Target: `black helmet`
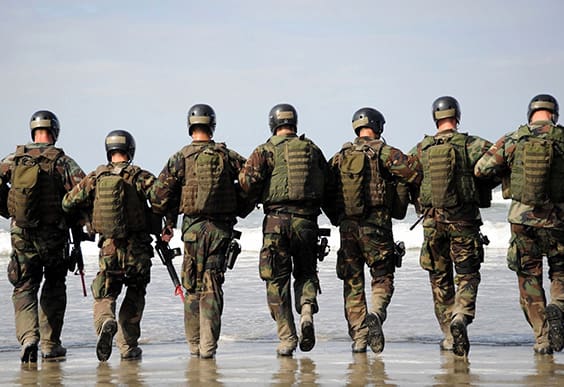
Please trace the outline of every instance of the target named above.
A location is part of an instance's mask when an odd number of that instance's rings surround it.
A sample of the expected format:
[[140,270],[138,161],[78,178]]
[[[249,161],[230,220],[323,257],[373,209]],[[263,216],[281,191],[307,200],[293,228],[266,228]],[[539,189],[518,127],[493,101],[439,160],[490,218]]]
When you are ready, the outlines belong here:
[[214,111],[212,107],[206,104],[196,104],[189,109],[187,116],[187,123],[189,131],[189,135],[192,135],[194,125],[201,125],[205,126],[209,129],[210,135],[213,135],[215,130],[216,124],[216,116]]
[[34,133],[36,129],[44,129],[48,130],[51,134],[55,143],[59,137],[60,127],[58,119],[55,114],[49,111],[45,110],[41,110],[34,113],[31,117],[30,121],[31,137],[34,141]]
[[128,132],[124,130],[114,130],[109,132],[105,139],[105,147],[108,161],[111,161],[111,155],[112,151],[118,150],[128,155],[129,161],[133,160],[136,148],[136,144],[134,139],[132,135]]
[[269,126],[273,134],[275,134],[278,127],[285,125],[293,126],[297,130],[297,111],[292,105],[288,104],[277,104],[270,110],[269,117]]
[[354,131],[358,136],[361,128],[366,127],[372,129],[375,133],[379,134],[383,132],[385,121],[385,117],[377,110],[369,107],[365,107],[358,110],[353,114],[352,120],[352,124]]
[[559,106],[557,100],[553,96],[546,94],[539,94],[532,98],[529,104],[527,118],[528,116],[528,122],[530,122],[532,116],[535,111],[540,110],[549,110],[552,114],[552,119],[553,123],[557,123],[559,115]]
[[461,114],[459,105],[457,100],[450,96],[443,96],[438,98],[433,102],[432,107],[432,113],[435,123],[442,119],[454,117],[459,124]]

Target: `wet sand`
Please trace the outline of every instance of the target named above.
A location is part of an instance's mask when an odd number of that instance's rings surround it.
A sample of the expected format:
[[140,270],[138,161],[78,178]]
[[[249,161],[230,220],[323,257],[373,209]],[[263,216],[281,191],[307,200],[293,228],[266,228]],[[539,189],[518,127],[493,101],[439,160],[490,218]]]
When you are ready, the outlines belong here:
[[297,352],[293,358],[280,358],[274,353],[276,342],[222,342],[216,358],[211,360],[203,360],[189,355],[187,345],[183,343],[145,345],[143,359],[139,361],[121,361],[115,347],[112,358],[106,363],[97,362],[94,347],[69,348],[67,360],[63,362],[38,362],[36,366],[21,366],[17,351],[0,352],[0,385],[77,385],[92,386],[143,385],[195,385],[218,386],[263,385],[285,386],[290,385],[334,385],[439,386],[462,385],[472,386],[493,385],[542,386],[564,386],[564,352],[550,356],[539,356],[534,354],[532,348],[527,346],[491,346],[473,345],[468,360],[438,350],[438,344],[423,344],[400,342],[388,343],[383,354],[351,354],[348,342],[319,342],[314,350],[308,353]]

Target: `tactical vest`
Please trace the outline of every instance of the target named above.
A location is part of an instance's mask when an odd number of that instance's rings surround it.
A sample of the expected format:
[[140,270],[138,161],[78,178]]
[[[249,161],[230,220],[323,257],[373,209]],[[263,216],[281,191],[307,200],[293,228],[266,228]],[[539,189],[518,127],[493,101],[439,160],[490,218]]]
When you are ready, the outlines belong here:
[[564,180],[564,138],[563,127],[553,125],[548,133],[538,135],[534,135],[526,124],[517,130],[517,140],[510,178],[510,186],[511,198],[527,205],[544,205],[550,203],[564,203],[564,190],[561,185]]
[[107,238],[127,238],[131,233],[146,231],[146,215],[147,207],[146,200],[137,191],[135,181],[141,169],[139,167],[130,165],[124,168],[114,167],[107,165],[101,165],[96,170],[96,189],[93,210],[92,226],[94,231]]
[[359,216],[365,213],[369,208],[384,206],[391,207],[393,191],[388,187],[389,183],[383,178],[383,174],[380,168],[380,156],[384,143],[377,140],[362,144],[345,143],[341,149],[339,162],[340,182],[337,199],[346,216]]
[[8,211],[18,227],[27,228],[33,228],[42,225],[56,225],[64,220],[61,203],[64,192],[63,184],[60,175],[55,172],[56,162],[64,153],[61,149],[51,146],[44,149],[36,148],[28,148],[22,145],[17,147],[14,157],[14,167],[11,177],[11,188],[8,194]]
[[237,210],[237,200],[234,181],[236,178],[229,162],[228,152],[224,143],[210,143],[205,145],[196,145],[192,144],[184,147],[181,151],[185,160],[185,181],[182,188],[180,209],[183,214],[190,215],[234,215]]
[[266,148],[273,154],[273,169],[270,178],[267,182],[262,197],[262,202],[265,206],[287,202],[299,202],[310,201],[314,203],[320,203],[324,194],[325,175],[320,158],[320,153],[309,139],[303,135],[298,137],[274,136],[270,138],[266,144]]
[[426,136],[421,144],[421,161],[423,165],[424,175],[420,191],[420,202],[423,207],[448,208],[463,204],[480,204],[480,199],[476,185],[472,167],[469,163],[466,144],[468,136],[464,133],[454,133],[452,137],[439,139],[432,136]]

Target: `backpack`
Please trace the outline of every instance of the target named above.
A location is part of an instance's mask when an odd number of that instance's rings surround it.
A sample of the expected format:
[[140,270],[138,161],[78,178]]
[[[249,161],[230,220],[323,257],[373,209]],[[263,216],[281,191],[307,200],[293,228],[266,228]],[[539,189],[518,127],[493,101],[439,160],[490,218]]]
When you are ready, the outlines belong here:
[[339,195],[345,215],[346,216],[360,216],[369,208],[381,206],[385,205],[390,206],[389,190],[386,181],[382,175],[379,158],[384,143],[380,141],[371,141],[370,144],[356,144],[348,143],[344,144],[340,153],[339,165],[340,189]]
[[146,227],[146,205],[137,192],[134,182],[137,174],[141,171],[139,167],[129,166],[125,168],[111,168],[108,166],[99,166],[96,171],[96,187],[93,208],[93,213],[92,226],[94,231],[102,235],[107,238],[126,238],[133,232],[143,231]]
[[517,143],[515,149],[510,180],[510,186],[511,198],[528,205],[544,205],[550,202],[560,203],[564,201],[564,193],[561,187],[564,176],[564,138],[560,126],[558,132],[553,128],[544,136],[534,136],[527,125],[522,125],[517,132]]
[[8,211],[18,227],[27,228],[37,227],[41,224],[56,224],[63,219],[61,203],[62,198],[61,185],[55,174],[55,165],[57,161],[64,153],[61,149],[50,147],[42,150],[38,148],[29,149],[24,146],[18,146],[14,158],[14,166],[11,178],[11,186],[8,195]]
[[423,207],[448,208],[467,203],[480,205],[480,196],[477,190],[472,166],[469,165],[466,144],[468,137],[466,133],[455,133],[452,137],[438,139],[432,136],[426,136],[421,145],[421,159],[424,170],[424,177],[421,185],[420,200]]
[[237,199],[234,182],[236,178],[229,163],[227,150],[224,143],[211,143],[204,146],[189,145],[181,149],[185,159],[185,183],[182,188],[181,199],[181,211],[188,215],[214,215],[218,214],[231,215],[237,212]]

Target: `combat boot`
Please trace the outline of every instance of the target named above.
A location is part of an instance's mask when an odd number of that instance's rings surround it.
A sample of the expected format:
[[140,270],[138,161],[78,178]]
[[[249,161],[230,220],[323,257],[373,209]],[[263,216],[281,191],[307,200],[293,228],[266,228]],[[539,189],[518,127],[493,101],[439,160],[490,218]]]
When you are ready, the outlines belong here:
[[299,345],[301,351],[306,352],[311,351],[315,345],[315,337],[313,321],[313,317],[312,308],[311,304],[304,304],[302,307],[300,322],[301,336],[300,334]]
[[121,354],[121,360],[128,361],[140,360],[142,357],[142,349],[138,347],[133,347],[128,350],[124,353]]
[[36,342],[23,343],[20,355],[21,361],[23,363],[37,363],[37,356],[38,346]]
[[533,348],[535,353],[541,355],[549,355],[553,354],[553,350],[549,342],[545,339],[536,342]]
[[113,319],[108,319],[104,321],[96,346],[96,351],[97,357],[99,361],[106,361],[111,357],[113,338],[117,331],[117,322]]
[[366,353],[367,349],[367,345],[366,342],[360,342],[354,341],[351,347],[353,353]]
[[291,344],[286,342],[281,342],[278,346],[276,351],[278,356],[287,357],[292,356],[294,351],[295,351],[295,344]]
[[383,333],[381,319],[377,314],[373,313],[369,313],[366,317],[366,324],[368,328],[368,343],[374,353],[380,353],[383,351],[385,344],[385,338]]
[[554,351],[558,352],[562,350],[564,346],[564,327],[563,314],[559,307],[554,304],[549,304],[545,309],[546,319],[548,323],[548,339],[551,347]]
[[465,315],[456,315],[453,319],[450,325],[450,330],[453,337],[453,353],[458,356],[464,356],[468,355],[469,351],[470,345],[467,333],[467,323]]
[[67,350],[65,350],[67,349],[59,344],[57,345],[56,345],[52,348],[50,350],[42,351],[42,357],[44,361],[60,361],[65,359]]

